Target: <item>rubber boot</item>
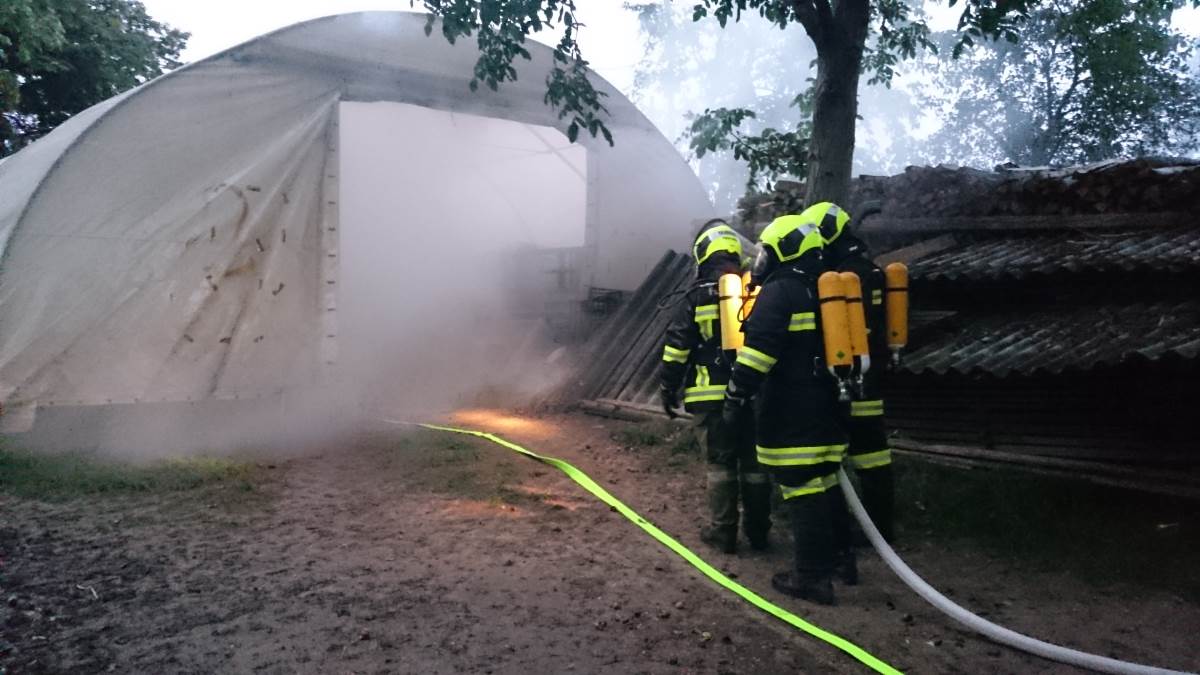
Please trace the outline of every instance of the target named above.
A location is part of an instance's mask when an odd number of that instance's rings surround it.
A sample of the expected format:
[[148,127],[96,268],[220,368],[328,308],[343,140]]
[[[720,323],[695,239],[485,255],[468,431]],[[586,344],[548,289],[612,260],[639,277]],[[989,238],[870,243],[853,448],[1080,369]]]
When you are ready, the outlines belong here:
[[741,491],[743,513],[742,517],[743,529],[753,550],[762,551],[769,547],[768,533],[771,527],[771,485],[768,474],[764,472],[751,472],[742,474]]
[[738,496],[739,488],[736,473],[725,466],[709,464],[707,476],[707,492],[711,524],[701,530],[701,541],[726,554],[736,554],[738,511]]
[[794,548],[792,569],[772,576],[772,586],[781,593],[824,605],[836,605],[831,580],[833,561],[833,535],[828,495],[823,492],[789,499],[784,502],[789,512],[794,541]]
[[883,537],[889,544],[894,543],[894,472],[891,464],[879,467],[857,471],[862,488],[862,500],[869,516]]
[[856,557],[851,532],[851,520],[849,511],[843,492],[843,487],[840,483],[828,489],[826,493],[830,502],[831,520],[833,530],[834,570],[835,576],[848,586],[858,585],[859,579]]

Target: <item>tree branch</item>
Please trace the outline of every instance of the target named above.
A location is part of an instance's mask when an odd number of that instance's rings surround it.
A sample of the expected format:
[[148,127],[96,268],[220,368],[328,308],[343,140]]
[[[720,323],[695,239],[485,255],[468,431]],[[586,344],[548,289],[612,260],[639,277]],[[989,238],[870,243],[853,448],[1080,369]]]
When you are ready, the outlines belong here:
[[1066,106],[1071,102],[1075,92],[1079,85],[1083,80],[1084,69],[1077,51],[1072,50],[1072,81],[1065,93],[1060,97],[1055,114],[1055,120],[1052,128],[1054,132],[1052,136],[1050,153],[1052,157],[1058,153],[1065,141],[1067,125],[1066,114]]
[[816,8],[813,3],[813,0],[794,0],[793,7],[793,11],[797,18],[804,28],[809,37],[816,43],[821,34],[821,28],[819,16]]

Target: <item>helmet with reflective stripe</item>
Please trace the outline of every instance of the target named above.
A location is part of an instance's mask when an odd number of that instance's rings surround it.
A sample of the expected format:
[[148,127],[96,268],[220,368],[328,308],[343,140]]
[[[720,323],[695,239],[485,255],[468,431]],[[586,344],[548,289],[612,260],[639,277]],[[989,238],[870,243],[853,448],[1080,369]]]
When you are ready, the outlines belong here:
[[752,271],[752,280],[757,284],[761,284],[780,264],[798,259],[812,251],[821,252],[824,242],[816,222],[804,214],[780,216],[764,229],[760,236],[761,248]]
[[846,225],[851,219],[849,214],[832,202],[820,202],[803,211],[800,215],[818,227],[825,245],[829,245],[839,238],[844,230]]
[[778,263],[787,262],[798,258],[808,251],[821,248],[824,242],[816,223],[804,214],[798,215],[787,215],[776,218],[759,236],[764,248],[771,250]]
[[705,224],[704,228],[695,240],[693,247],[693,256],[697,264],[701,264],[714,254],[720,252],[728,252],[740,258],[742,254],[741,240],[736,231],[723,220],[719,219],[714,219]]

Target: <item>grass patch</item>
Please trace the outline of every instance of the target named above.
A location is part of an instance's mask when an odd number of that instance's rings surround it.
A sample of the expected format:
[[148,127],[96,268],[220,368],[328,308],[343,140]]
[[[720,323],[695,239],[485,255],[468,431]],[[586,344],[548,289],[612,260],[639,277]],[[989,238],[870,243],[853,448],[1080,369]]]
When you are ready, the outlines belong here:
[[1014,471],[949,467],[905,458],[897,463],[897,519],[903,539],[929,538],[947,540],[969,540],[994,555],[1016,563],[1044,569],[1062,569],[1096,585],[1123,582],[1174,592],[1192,600],[1200,600],[1200,509],[1194,501]]
[[630,423],[611,432],[610,437],[614,442],[627,447],[656,447],[665,443],[668,431],[663,426],[661,422]]
[[205,458],[170,459],[146,464],[133,464],[99,458],[83,453],[39,454],[0,446],[0,493],[21,497],[45,500],[59,500],[82,496],[177,492],[218,485],[244,492],[255,492],[257,484],[255,464],[229,460]]
[[500,503],[513,504],[530,500],[529,496],[512,487],[520,480],[521,473],[517,463],[523,460],[506,450],[490,447],[488,442],[462,437],[449,437],[442,432],[423,431],[401,437],[387,454],[387,467],[404,475],[403,480],[408,484],[442,494],[496,504]]
[[613,441],[628,448],[659,448],[667,450],[669,454],[676,455],[694,453],[698,451],[697,445],[690,429],[684,425],[668,421],[652,421],[628,424],[611,432],[610,437]]
[[688,425],[664,420],[628,424],[611,432],[609,437],[625,449],[647,452],[656,456],[652,464],[653,469],[671,472],[679,470],[702,459],[700,449],[692,428]]

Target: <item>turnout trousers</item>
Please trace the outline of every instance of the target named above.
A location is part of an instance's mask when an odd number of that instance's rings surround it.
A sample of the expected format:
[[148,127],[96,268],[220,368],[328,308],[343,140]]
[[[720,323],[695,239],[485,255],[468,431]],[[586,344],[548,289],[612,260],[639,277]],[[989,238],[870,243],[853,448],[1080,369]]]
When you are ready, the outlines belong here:
[[755,427],[753,411],[747,408],[731,429],[722,424],[720,408],[695,415],[695,435],[707,463],[706,480],[710,523],[712,530],[728,537],[736,538],[739,520],[739,497],[741,504],[741,518],[742,530],[752,543],[764,542],[771,525],[770,512],[770,477],[757,462],[755,447]]

